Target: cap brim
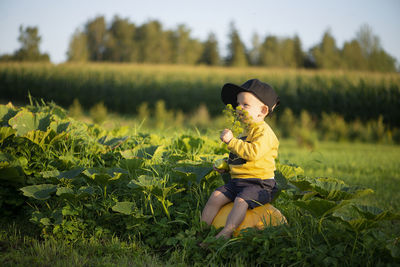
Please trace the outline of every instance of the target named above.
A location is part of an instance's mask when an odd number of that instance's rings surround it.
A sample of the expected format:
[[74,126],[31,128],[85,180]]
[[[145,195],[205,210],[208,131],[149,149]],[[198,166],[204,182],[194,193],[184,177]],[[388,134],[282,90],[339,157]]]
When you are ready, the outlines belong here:
[[234,107],[238,106],[237,105],[237,95],[241,92],[248,92],[248,91],[241,87],[237,85],[231,83],[227,83],[222,87],[221,94],[221,98],[222,100],[225,105],[230,104]]

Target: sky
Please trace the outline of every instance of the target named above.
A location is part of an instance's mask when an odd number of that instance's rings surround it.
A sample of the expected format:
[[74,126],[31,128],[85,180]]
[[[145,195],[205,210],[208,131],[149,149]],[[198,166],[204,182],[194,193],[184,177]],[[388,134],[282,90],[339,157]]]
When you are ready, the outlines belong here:
[[0,0],[0,54],[11,54],[20,47],[18,39],[20,25],[26,26],[37,26],[42,39],[40,49],[42,53],[49,53],[52,63],[62,63],[67,59],[66,54],[71,37],[76,29],[82,29],[89,20],[101,15],[110,23],[115,15],[130,21],[138,26],[155,19],[161,22],[164,30],[171,29],[176,29],[179,24],[185,24],[191,31],[191,37],[204,42],[210,32],[216,33],[220,51],[224,56],[228,42],[229,24],[233,22],[246,46],[250,48],[252,36],[257,33],[262,40],[268,35],[274,35],[280,37],[292,37],[297,34],[301,39],[304,51],[321,42],[323,34],[329,29],[336,41],[337,47],[342,48],[344,42],[354,39],[361,26],[367,23],[372,29],[373,34],[379,37],[381,45],[385,51],[395,58],[398,65],[400,61],[400,0],[306,0],[300,1],[294,0],[181,0],[63,0]]

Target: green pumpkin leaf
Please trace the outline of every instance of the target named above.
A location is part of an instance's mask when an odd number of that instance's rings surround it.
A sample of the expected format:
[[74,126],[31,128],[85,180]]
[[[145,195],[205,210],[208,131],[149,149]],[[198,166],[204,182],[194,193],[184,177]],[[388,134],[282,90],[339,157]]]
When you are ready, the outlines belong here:
[[23,192],[23,194],[28,197],[31,197],[38,200],[44,200],[49,199],[51,194],[56,192],[57,188],[57,185],[49,184],[39,184],[41,185],[37,185],[27,186],[19,189]]
[[3,126],[8,126],[8,122],[10,118],[14,117],[17,112],[12,106],[8,105],[0,105],[0,125]]
[[307,177],[297,177],[289,180],[290,182],[291,183],[297,187],[302,191],[309,191],[313,190],[313,188],[312,183],[313,183],[312,179],[311,179]]
[[391,211],[384,211],[379,208],[372,206],[368,206],[364,205],[354,204],[353,207],[357,212],[365,218],[371,220],[377,221],[386,220],[400,220],[400,214],[389,212]]
[[37,130],[46,131],[50,124],[50,120],[51,116],[50,114],[42,113],[38,113],[34,114],[26,109],[22,109],[13,117],[9,120],[9,124],[14,130],[15,128],[17,136],[22,136],[26,134],[31,131]]
[[355,186],[350,187],[346,185],[343,181],[337,179],[331,178],[318,178],[311,185],[314,191],[318,192],[322,197],[326,199],[339,201],[340,200],[345,200],[357,198],[366,195],[373,193],[373,190]]
[[69,197],[74,196],[74,190],[70,188],[64,187],[59,187],[61,188],[57,188],[56,195],[58,196]]
[[136,207],[135,203],[131,202],[117,202],[112,208],[113,211],[121,213],[126,215],[130,215],[136,212]]
[[149,159],[152,159],[156,152],[159,147],[158,145],[154,146],[147,146],[140,148],[137,152],[137,157]]
[[59,173],[56,177],[60,179],[62,178],[67,179],[73,179],[80,175],[84,170],[84,168],[80,167],[76,167],[78,168],[74,168],[68,171],[63,172]]
[[16,130],[11,128],[12,127],[1,127],[0,130],[0,142],[2,142],[7,138],[10,136],[14,135],[16,132]]
[[322,199],[314,199],[310,200],[302,201],[304,200],[298,200],[294,201],[294,204],[308,211],[314,215],[314,216],[319,217],[323,216],[325,213],[337,206],[337,204],[333,201],[326,200]]
[[135,189],[145,189],[149,191],[151,191],[155,189],[156,188],[162,188],[162,185],[159,179],[149,176],[145,175],[141,175],[136,179],[138,180],[131,180],[128,184],[127,186],[130,188]]
[[304,174],[304,170],[302,168],[295,165],[290,164],[286,164],[276,163],[276,168],[278,173],[279,172],[284,178],[289,179],[295,177],[299,176],[297,175],[302,175]]
[[119,138],[113,138],[109,139],[108,136],[105,136],[101,138],[97,141],[101,144],[114,148],[118,146],[128,139],[128,137],[127,136]]
[[212,167],[206,166],[192,166],[188,165],[186,166],[180,166],[173,169],[175,171],[187,174],[193,174],[196,176],[196,180],[198,183],[206,176],[212,171],[213,171]]
[[80,197],[87,196],[91,196],[95,194],[95,189],[93,187],[89,186],[83,186],[79,188],[77,193]]
[[27,133],[36,129],[37,127],[34,114],[33,113],[26,110],[20,110],[14,117],[9,120],[9,123],[12,128],[16,130],[17,135],[21,136]]

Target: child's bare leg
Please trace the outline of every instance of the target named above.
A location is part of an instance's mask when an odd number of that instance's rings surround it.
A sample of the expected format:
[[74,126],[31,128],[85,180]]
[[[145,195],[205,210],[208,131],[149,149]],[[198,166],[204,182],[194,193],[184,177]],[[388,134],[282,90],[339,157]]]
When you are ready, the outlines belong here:
[[210,226],[214,218],[220,209],[221,207],[230,202],[232,201],[221,192],[219,191],[214,191],[211,195],[204,208],[202,213],[201,220],[205,222]]
[[233,232],[241,223],[244,220],[248,206],[247,202],[243,199],[239,197],[235,197],[234,205],[231,211],[228,216],[227,221],[224,228],[216,235],[216,238],[222,237],[226,238],[230,238]]

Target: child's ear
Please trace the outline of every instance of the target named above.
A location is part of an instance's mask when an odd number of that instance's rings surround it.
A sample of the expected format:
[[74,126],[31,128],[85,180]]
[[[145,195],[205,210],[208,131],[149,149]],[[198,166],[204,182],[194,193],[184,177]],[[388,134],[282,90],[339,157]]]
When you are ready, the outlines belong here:
[[267,116],[269,112],[269,110],[268,106],[264,105],[263,105],[261,109],[261,113],[263,116]]

